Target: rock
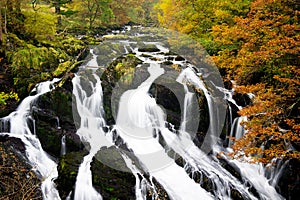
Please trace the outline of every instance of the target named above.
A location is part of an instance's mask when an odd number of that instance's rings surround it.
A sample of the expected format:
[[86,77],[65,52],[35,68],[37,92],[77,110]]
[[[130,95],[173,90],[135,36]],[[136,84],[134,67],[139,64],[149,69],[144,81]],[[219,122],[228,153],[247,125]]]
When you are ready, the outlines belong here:
[[[61,198],[64,199],[69,195],[69,193],[75,189],[75,185],[79,167],[83,160],[83,157],[88,154],[87,153],[86,151],[83,151],[79,152],[74,152],[68,153],[60,158],[57,169],[58,171],[58,177],[55,181],[58,190]],[[74,192],[73,191],[73,196],[74,194]]]
[[237,105],[244,107],[251,104],[251,100],[247,94],[235,93],[234,92],[233,99],[236,101]]
[[42,193],[40,189],[41,181],[37,175],[31,170],[32,168],[27,162],[24,156],[25,150],[24,145],[20,139],[6,136],[0,136],[0,191],[1,199],[42,199]]
[[26,148],[24,144],[21,139],[13,137],[11,137],[8,135],[0,135],[0,143],[1,143],[5,146],[7,146],[12,149],[16,152],[18,152],[25,157],[27,155],[25,154]]
[[132,54],[127,54],[129,55],[119,57],[107,66],[104,72],[102,69],[98,69],[96,73],[100,76],[102,82],[101,82],[103,90],[103,105],[105,113],[105,118],[108,125],[112,125],[115,124],[115,117],[117,113],[119,102],[121,96],[126,90],[135,88],[148,77],[148,72],[143,68],[137,68],[135,67],[142,63],[136,56]]
[[165,61],[161,64],[166,65],[172,65],[173,63],[173,62],[168,60],[166,61]]
[[39,139],[44,150],[51,155],[57,158],[60,157],[61,145],[61,139],[64,134],[66,136],[66,140],[67,152],[75,151],[79,151],[83,149],[83,145],[82,145],[79,137],[76,133],[76,127],[73,118],[73,114],[76,115],[72,108],[72,86],[71,79],[68,79],[63,86],[64,87],[59,87],[52,91],[43,95],[37,100],[34,108],[33,109],[33,116],[36,122],[36,133]]
[[183,57],[178,55],[178,56],[175,57],[175,61],[185,61],[185,57],[184,59]]
[[[91,168],[93,176],[93,187],[100,192],[104,199],[124,199],[125,196],[127,200],[128,199],[135,199],[135,186],[136,180],[133,174],[127,172],[121,171],[114,169],[107,165],[102,163],[101,161],[96,158],[101,155],[96,155],[93,160],[91,164]],[[105,155],[109,157],[108,155],[112,153],[108,148],[104,151],[111,152],[108,154]],[[116,165],[117,164],[121,164],[123,162],[117,161]],[[122,166],[127,168],[123,160],[124,166]],[[102,153],[101,157],[106,156]],[[103,151],[99,151],[99,153]],[[113,151],[116,152],[118,151]]]
[[300,169],[300,160],[295,158],[288,160],[285,166],[282,170],[283,170],[281,175],[277,183],[276,190],[284,197],[289,200],[291,200],[298,199],[300,194],[300,173],[299,175]]
[[160,52],[160,50],[155,46],[146,46],[144,47],[138,48],[138,51],[141,52]]
[[149,93],[155,98],[157,103],[162,106],[162,107],[167,115],[167,121],[174,125],[176,130],[180,127],[181,117],[181,110],[180,103],[177,98],[181,97],[177,97],[174,93],[175,92],[168,88],[170,88],[174,89],[175,88],[183,90],[183,88],[181,84],[177,83],[169,84],[167,86],[167,83],[164,85],[154,83],[151,87]]

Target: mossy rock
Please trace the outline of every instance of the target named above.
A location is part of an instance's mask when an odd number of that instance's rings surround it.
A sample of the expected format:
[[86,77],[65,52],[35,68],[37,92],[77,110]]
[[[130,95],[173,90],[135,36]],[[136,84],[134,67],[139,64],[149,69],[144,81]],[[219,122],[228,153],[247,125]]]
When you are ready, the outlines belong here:
[[61,146],[61,139],[62,135],[60,130],[52,127],[51,124],[38,120],[37,124],[37,136],[39,139],[44,150],[49,154],[57,158],[60,156]]
[[74,191],[77,176],[79,167],[82,162],[85,155],[87,155],[87,152],[83,151],[81,152],[74,152],[68,153],[60,158],[57,169],[58,169],[58,177],[55,181],[58,190],[61,198],[64,199],[68,196],[71,191]]
[[72,84],[70,79],[68,79],[63,86],[41,96],[36,102],[35,106],[33,110],[33,115],[36,121],[37,135],[41,142],[42,146],[46,152],[57,158],[60,156],[61,142],[62,136],[66,135],[66,142],[67,152],[76,151],[80,151],[83,149],[83,145],[81,142],[79,137],[76,133],[76,128],[75,123],[73,119],[73,114],[77,115],[72,108]]
[[[128,89],[137,87],[140,83],[144,81],[148,74],[147,71],[143,72],[144,69],[135,67],[142,63],[135,55],[131,54],[119,57],[109,64],[104,70],[99,68],[96,72],[97,75],[101,76],[103,92],[103,104],[105,113],[106,121],[109,125],[115,123],[114,118],[116,114],[118,103],[122,94]],[[114,89],[115,95],[112,99],[112,93]]]
[[160,51],[157,47],[153,45],[154,46],[147,46],[138,48],[138,51],[141,52],[153,52],[151,53],[156,52],[160,52]]
[[[102,152],[101,154],[95,156],[91,164],[91,168],[93,176],[93,186],[100,192],[104,199],[124,199],[126,196],[126,199],[135,199],[135,186],[136,180],[133,174],[126,172],[117,170],[110,167],[98,160],[99,156],[103,159],[105,155],[107,159],[111,158],[109,154],[113,152],[118,153],[112,149],[107,149],[98,152],[98,153]],[[125,162],[118,159],[114,164],[123,164],[126,168]],[[112,160],[107,162],[113,162]],[[118,158],[122,159],[121,157]],[[116,156],[113,157],[116,158]]]

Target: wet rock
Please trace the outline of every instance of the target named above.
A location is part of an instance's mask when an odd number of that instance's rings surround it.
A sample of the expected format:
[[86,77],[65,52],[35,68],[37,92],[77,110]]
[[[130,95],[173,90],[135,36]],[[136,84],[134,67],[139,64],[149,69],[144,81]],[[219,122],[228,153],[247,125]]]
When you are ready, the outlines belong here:
[[178,97],[174,94],[177,93],[173,91],[169,88],[175,89],[175,88],[183,90],[182,85],[178,83],[168,84],[167,86],[167,83],[164,85],[154,83],[151,87],[149,93],[155,98],[157,103],[162,106],[167,115],[167,121],[174,125],[176,130],[180,127],[181,117],[181,111],[180,102],[178,101]]
[[115,118],[117,114],[118,108],[119,103],[121,95],[127,90],[136,88],[140,84],[148,77],[148,71],[144,68],[135,68],[143,62],[134,55],[130,54],[123,56],[119,57],[107,66],[104,71],[101,69],[97,70],[96,74],[101,78],[102,82],[101,82],[103,90],[103,105],[105,113],[105,118],[108,125],[112,125],[115,124]]
[[39,139],[44,150],[51,155],[57,158],[60,156],[61,146],[61,139],[64,134],[66,136],[66,140],[67,152],[76,151],[82,150],[83,146],[78,135],[76,133],[76,127],[73,118],[73,113],[76,117],[76,112],[72,108],[72,86],[71,79],[68,79],[63,86],[64,87],[59,87],[52,91],[41,96],[37,101],[33,109],[33,116],[36,122],[36,133]]
[[237,189],[232,188],[230,191],[230,193],[231,199],[236,200],[244,200],[244,198],[241,194]]
[[184,59],[183,57],[178,55],[178,56],[175,57],[175,61],[185,61],[185,57]]
[[250,105],[251,101],[251,100],[247,94],[236,93],[233,95],[233,99],[236,101],[237,105],[244,107],[248,105]]
[[11,137],[8,135],[0,135],[0,142],[8,146],[16,151],[20,152],[25,158],[26,153],[25,155],[26,148],[24,144],[21,139],[13,137]]
[[166,65],[172,65],[173,63],[173,62],[168,60],[166,61],[165,61],[161,64]]
[[280,177],[278,180],[276,188],[277,191],[288,200],[291,200],[298,199],[300,194],[300,173],[299,175],[300,169],[300,161],[299,159],[293,158],[294,159],[290,159],[284,168]]
[[[109,152],[104,153],[95,156],[91,165],[91,170],[93,175],[92,179],[94,188],[100,192],[104,199],[124,199],[126,196],[126,199],[132,199],[132,200],[136,199],[135,194],[135,186],[136,180],[133,174],[126,172],[114,169],[99,160],[99,155],[103,160],[106,155],[106,159],[109,159],[110,155],[106,153],[110,152],[112,151],[106,150]],[[120,161],[121,160],[115,161],[112,160],[108,161],[105,162],[113,162],[118,165],[119,164],[124,165],[123,167],[127,168],[124,162]],[[116,153],[118,151],[113,151]],[[118,166],[120,167],[122,168],[122,166]]]
[[64,199],[68,196],[71,191],[74,191],[75,187],[76,179],[78,172],[79,167],[83,160],[83,157],[88,154],[87,153],[86,151],[83,151],[79,152],[74,152],[68,153],[60,158],[57,169],[58,171],[58,177],[55,181],[58,190],[61,198]]
[[157,194],[156,198],[155,197],[152,190],[150,189],[152,188],[148,188],[147,200],[152,200],[154,197],[155,199],[164,200],[169,200],[170,198],[166,191],[165,190],[158,181],[154,178],[152,178],[152,181],[155,187],[155,189],[157,193]]
[[138,49],[139,52],[160,52],[160,51],[157,47],[153,45],[154,46],[147,46],[139,48]]

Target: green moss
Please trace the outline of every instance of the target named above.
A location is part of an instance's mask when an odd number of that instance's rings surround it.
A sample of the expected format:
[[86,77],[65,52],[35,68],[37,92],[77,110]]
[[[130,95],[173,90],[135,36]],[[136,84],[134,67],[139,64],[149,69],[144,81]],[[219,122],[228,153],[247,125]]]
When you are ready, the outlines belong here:
[[57,18],[53,14],[42,12],[36,12],[32,10],[28,9],[29,10],[24,10],[23,13],[25,16],[25,27],[27,34],[29,34],[38,40],[48,40],[52,38],[54,38],[54,36],[56,32],[56,26]]
[[56,69],[54,70],[53,75],[54,76],[56,77],[64,73],[72,66],[72,62],[70,61],[65,61],[67,62],[60,63]]
[[135,57],[135,54],[130,53],[125,56],[130,57],[132,57],[130,58]]

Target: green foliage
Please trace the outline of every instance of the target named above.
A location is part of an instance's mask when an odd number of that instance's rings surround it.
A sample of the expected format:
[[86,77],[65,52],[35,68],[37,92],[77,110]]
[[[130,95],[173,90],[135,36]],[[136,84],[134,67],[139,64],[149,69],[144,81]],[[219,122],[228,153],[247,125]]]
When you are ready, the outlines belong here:
[[56,32],[56,17],[52,14],[50,13],[40,12],[29,10],[25,10],[27,11],[23,11],[23,13],[25,17],[25,29],[27,33],[31,35],[32,38],[34,38],[39,41],[48,40],[49,40],[53,39]]
[[73,37],[70,36],[60,40],[56,39],[55,42],[51,42],[45,41],[40,44],[51,47],[36,47],[32,45],[26,45],[26,47],[18,49],[17,51],[12,54],[9,54],[9,61],[11,64],[12,73],[14,77],[14,83],[16,90],[20,95],[22,97],[28,93],[36,83],[47,80],[54,76],[58,77],[69,71],[73,68],[78,65],[78,61],[73,57],[81,54],[81,51],[85,48],[85,44],[81,41]]
[[19,98],[17,93],[13,92],[7,93],[1,92],[0,95],[0,108],[2,104],[3,105],[6,105],[7,100],[12,99],[17,100],[15,101],[19,101]]

